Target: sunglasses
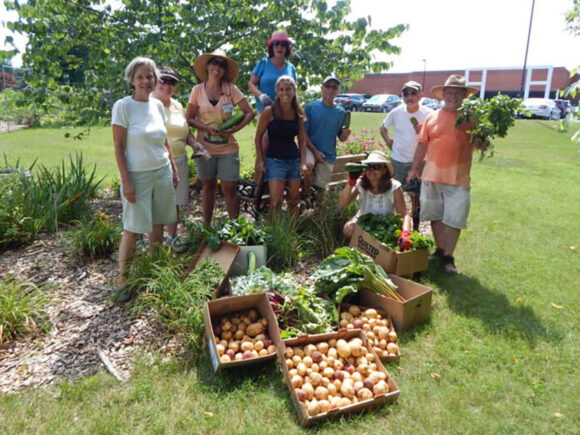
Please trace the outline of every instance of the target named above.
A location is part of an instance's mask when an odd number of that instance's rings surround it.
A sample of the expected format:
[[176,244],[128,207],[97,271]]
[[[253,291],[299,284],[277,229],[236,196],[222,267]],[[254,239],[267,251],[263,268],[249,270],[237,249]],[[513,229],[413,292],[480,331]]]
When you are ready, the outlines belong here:
[[338,90],[339,89],[339,85],[327,84],[329,83],[323,85],[323,86],[328,89]]
[[367,164],[367,170],[380,170],[384,168],[385,166],[386,165],[378,164]]
[[403,91],[403,96],[414,96],[418,95],[418,91],[414,90],[410,90],[412,91]]
[[289,47],[289,43],[286,41],[273,41],[272,44],[272,46],[277,47],[277,46],[281,46],[287,48]]
[[167,85],[176,86],[178,82],[174,79],[168,78],[160,78],[160,83],[167,84]]
[[208,64],[215,66],[217,66],[225,70],[227,66],[227,63],[214,58],[209,60]]

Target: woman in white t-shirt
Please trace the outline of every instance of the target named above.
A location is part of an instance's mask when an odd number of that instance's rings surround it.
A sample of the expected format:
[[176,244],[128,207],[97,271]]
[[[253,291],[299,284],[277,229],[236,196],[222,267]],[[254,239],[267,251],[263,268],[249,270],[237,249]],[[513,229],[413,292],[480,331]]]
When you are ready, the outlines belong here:
[[338,201],[338,205],[343,208],[350,204],[354,199],[359,198],[360,207],[355,216],[344,224],[343,232],[346,239],[350,240],[359,217],[368,213],[383,215],[397,212],[403,216],[405,221],[403,227],[409,226],[411,222],[410,214],[406,208],[400,182],[392,178],[393,167],[385,155],[379,151],[373,151],[361,163],[366,164],[368,168],[364,171],[363,175],[354,177],[350,176],[347,184],[341,192]]
[[[154,62],[149,58],[139,57],[132,60],[125,70],[125,80],[134,91],[133,95],[122,98],[114,104],[112,112],[112,126],[116,160],[121,179],[124,230],[119,249],[119,286],[124,284],[128,265],[135,252],[136,243],[138,234],[149,233],[152,253],[155,245],[163,243],[163,226],[176,222],[175,187],[179,181],[177,169],[167,140],[166,117],[163,105],[160,100],[150,97],[158,81],[158,71]],[[126,300],[129,295],[124,294],[118,298]]]

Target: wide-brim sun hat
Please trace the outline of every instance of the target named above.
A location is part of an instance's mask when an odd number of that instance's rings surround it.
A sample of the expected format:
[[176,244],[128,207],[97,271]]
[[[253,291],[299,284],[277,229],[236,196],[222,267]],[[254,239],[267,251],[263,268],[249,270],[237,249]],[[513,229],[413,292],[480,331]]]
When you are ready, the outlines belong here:
[[432,89],[432,95],[439,100],[443,100],[443,92],[444,88],[459,88],[467,90],[466,97],[467,97],[478,92],[479,90],[478,88],[467,86],[465,77],[460,75],[450,75],[447,79],[444,85],[434,86]]
[[386,165],[389,169],[391,176],[393,175],[393,166],[384,153],[380,151],[371,151],[365,159],[359,163],[370,165],[368,164],[381,164]]
[[285,41],[289,43],[292,46],[293,42],[289,37],[286,31],[284,30],[277,30],[272,33],[272,35],[270,39],[269,39],[267,43],[268,47],[270,47],[273,42],[276,41]]
[[208,78],[207,65],[211,58],[219,58],[224,60],[227,65],[223,80],[230,82],[233,82],[237,77],[239,73],[239,68],[237,63],[233,59],[229,58],[223,50],[218,49],[213,52],[200,55],[194,61],[192,66],[197,78],[204,83]]

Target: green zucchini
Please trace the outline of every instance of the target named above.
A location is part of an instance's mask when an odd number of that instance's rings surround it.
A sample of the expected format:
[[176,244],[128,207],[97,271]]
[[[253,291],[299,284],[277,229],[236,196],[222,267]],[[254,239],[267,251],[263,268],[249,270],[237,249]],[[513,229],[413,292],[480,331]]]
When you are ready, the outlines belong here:
[[414,128],[415,127],[418,125],[418,121],[415,117],[411,117],[410,120],[410,121]]
[[365,164],[361,163],[350,162],[345,164],[345,170],[348,172],[361,172],[367,169],[369,167]]
[[344,129],[349,129],[351,121],[351,111],[346,110],[344,117],[343,126]]
[[256,269],[256,267],[257,259],[255,253],[251,251],[249,251],[247,255],[248,263],[248,273],[246,274],[250,275],[254,273]]
[[228,129],[236,125],[242,121],[246,115],[242,112],[241,112],[234,115],[228,120],[224,122],[219,126],[218,126],[217,130],[220,131]]

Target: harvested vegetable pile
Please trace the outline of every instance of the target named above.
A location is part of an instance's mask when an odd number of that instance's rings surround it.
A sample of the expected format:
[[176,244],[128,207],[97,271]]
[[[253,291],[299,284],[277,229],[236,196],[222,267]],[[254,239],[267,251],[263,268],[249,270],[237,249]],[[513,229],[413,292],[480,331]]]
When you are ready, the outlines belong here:
[[[403,221],[402,217],[397,214],[378,215],[376,214],[367,214],[360,217],[357,224],[365,231],[384,244],[399,252],[401,249],[397,241],[401,233],[401,229]],[[429,248],[434,246],[434,242],[432,238],[417,231],[412,231],[409,241],[411,242],[411,251],[413,250]]]
[[286,360],[286,366],[289,370],[290,380],[298,399],[305,408],[308,415],[314,416],[370,399],[389,393],[388,374],[384,371],[380,370],[375,360],[375,356],[370,349],[366,347],[362,339],[355,337],[348,341],[341,339],[332,339],[304,346],[288,347],[285,354]]
[[259,317],[258,311],[252,308],[251,310],[223,316],[214,326],[216,348],[221,362],[223,363],[248,359],[255,358],[268,355],[276,352],[276,346],[272,342],[268,334],[267,327],[268,323],[267,319]]
[[232,294],[239,295],[266,292],[268,298],[279,323],[282,338],[289,338],[304,333],[317,333],[330,332],[337,323],[338,319],[338,313],[333,303],[315,295],[312,291],[297,284],[290,274],[277,275],[267,267],[262,266],[253,273],[232,280]]
[[396,285],[390,280],[382,267],[377,265],[371,258],[355,249],[347,247],[343,247],[335,250],[333,254],[322,261],[313,276],[315,283],[316,292],[325,294],[339,304],[349,295],[354,294],[360,289],[366,289],[382,295],[400,301],[404,299],[398,294]]
[[502,138],[506,136],[509,128],[514,125],[516,114],[521,105],[521,100],[508,97],[500,94],[488,100],[482,100],[472,95],[469,98],[464,100],[462,105],[459,110],[455,125],[457,129],[464,122],[472,122],[474,127],[466,132],[471,135],[470,141],[477,146],[481,153],[480,159],[483,159],[487,152],[490,158],[494,153],[494,146],[491,141],[496,137]]

